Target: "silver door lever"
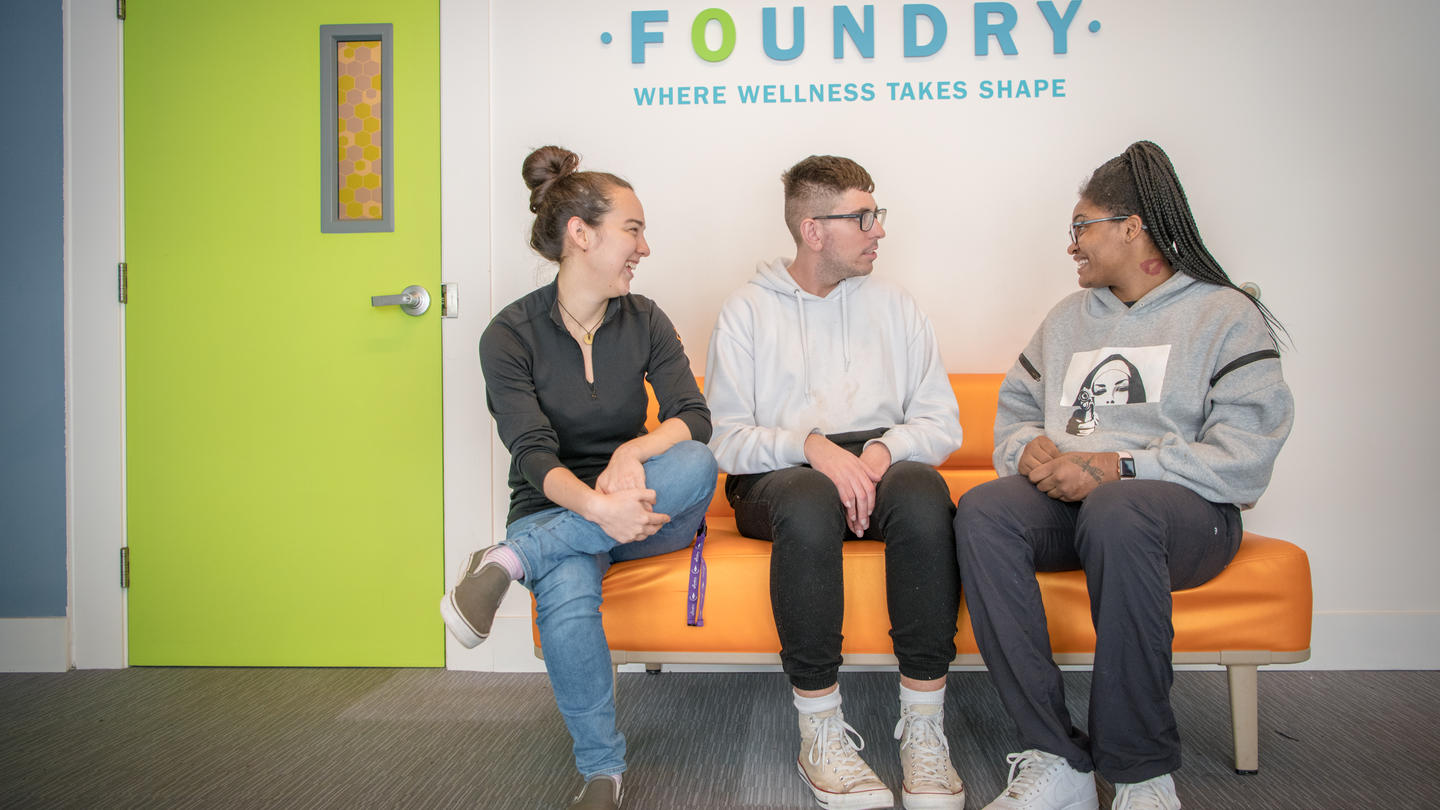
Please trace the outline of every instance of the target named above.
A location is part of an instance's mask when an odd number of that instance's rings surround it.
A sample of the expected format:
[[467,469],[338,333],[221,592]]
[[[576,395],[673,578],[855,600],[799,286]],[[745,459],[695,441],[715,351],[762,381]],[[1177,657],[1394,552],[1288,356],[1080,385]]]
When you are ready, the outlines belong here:
[[393,306],[400,306],[402,311],[411,316],[419,316],[426,312],[430,304],[430,297],[427,290],[423,287],[418,285],[411,285],[403,290],[401,294],[384,296],[371,296],[372,307]]

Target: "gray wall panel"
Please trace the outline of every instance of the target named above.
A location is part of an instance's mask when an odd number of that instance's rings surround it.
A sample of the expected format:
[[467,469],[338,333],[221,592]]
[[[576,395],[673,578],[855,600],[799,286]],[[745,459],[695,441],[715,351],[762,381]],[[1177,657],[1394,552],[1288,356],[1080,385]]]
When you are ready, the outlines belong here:
[[60,0],[8,0],[0,5],[0,74],[7,81],[0,124],[0,178],[4,178],[0,204],[0,364],[0,618],[65,616],[67,603],[66,582],[63,245],[62,8]]

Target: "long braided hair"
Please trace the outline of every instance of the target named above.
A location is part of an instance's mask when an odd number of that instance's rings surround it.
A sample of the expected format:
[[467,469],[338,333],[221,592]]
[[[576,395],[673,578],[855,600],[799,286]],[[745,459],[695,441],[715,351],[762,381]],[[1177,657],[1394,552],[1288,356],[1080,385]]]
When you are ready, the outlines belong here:
[[[1199,281],[1226,287],[1243,292],[1231,279],[1203,243],[1182,186],[1170,160],[1162,148],[1150,141],[1139,141],[1132,144],[1120,155],[1104,163],[1081,185],[1080,194],[1082,198],[1115,215],[1138,214],[1147,228],[1150,237],[1167,263],[1176,270]],[[1262,315],[1278,349],[1281,334],[1289,339],[1289,332],[1258,298],[1246,294]]]

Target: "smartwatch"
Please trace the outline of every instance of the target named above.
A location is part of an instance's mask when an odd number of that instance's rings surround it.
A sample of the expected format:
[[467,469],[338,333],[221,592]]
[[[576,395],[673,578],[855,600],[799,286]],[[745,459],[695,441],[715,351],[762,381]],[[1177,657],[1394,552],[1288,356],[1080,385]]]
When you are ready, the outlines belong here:
[[1136,469],[1135,462],[1131,453],[1127,451],[1122,450],[1117,452],[1119,459],[1119,476],[1120,480],[1136,479]]

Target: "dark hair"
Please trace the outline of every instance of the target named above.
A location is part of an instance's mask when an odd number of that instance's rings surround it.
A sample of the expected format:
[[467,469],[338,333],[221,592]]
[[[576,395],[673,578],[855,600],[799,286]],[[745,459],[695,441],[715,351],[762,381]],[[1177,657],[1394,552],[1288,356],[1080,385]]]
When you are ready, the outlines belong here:
[[[1163,257],[1174,269],[1200,281],[1239,290],[1203,243],[1185,194],[1172,163],[1163,149],[1151,141],[1139,141],[1132,144],[1120,155],[1100,166],[1080,187],[1080,197],[1113,215],[1139,215],[1147,228],[1149,236]],[[1281,332],[1288,338],[1288,331],[1258,299],[1251,296],[1251,300],[1258,309],[1278,347]]]
[[616,187],[633,188],[629,183],[613,174],[589,171],[576,171],[581,158],[576,154],[559,146],[545,146],[533,151],[522,164],[522,176],[530,192],[529,210],[536,215],[531,231],[530,246],[543,257],[559,263],[563,252],[566,227],[571,218],[577,216],[589,226],[596,227],[612,206],[611,194]]
[[799,226],[801,221],[807,217],[823,214],[835,198],[854,188],[870,194],[874,189],[873,180],[866,170],[854,161],[844,157],[812,155],[797,163],[781,175],[785,199],[784,213],[786,224],[797,244],[801,241]]

